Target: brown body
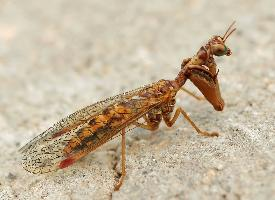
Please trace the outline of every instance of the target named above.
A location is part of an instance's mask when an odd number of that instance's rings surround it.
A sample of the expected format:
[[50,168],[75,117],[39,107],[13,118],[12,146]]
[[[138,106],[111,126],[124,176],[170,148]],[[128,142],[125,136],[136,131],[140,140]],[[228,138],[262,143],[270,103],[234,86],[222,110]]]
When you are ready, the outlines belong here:
[[[221,111],[224,106],[224,102],[221,96],[217,77],[218,73],[215,61],[213,56],[231,55],[231,51],[225,46],[224,42],[235,29],[231,30],[233,23],[223,37],[215,36],[204,46],[200,48],[196,55],[191,58],[184,59],[182,63],[180,72],[174,80],[161,80],[157,82],[123,94],[118,95],[96,103],[80,110],[63,119],[25,145],[21,150],[23,154],[23,167],[28,171],[34,173],[44,173],[67,167],[73,163],[121,133],[122,137],[122,160],[121,158],[122,170],[121,177],[115,188],[117,191],[120,187],[126,174],[125,163],[125,129],[131,125],[150,130],[156,130],[163,119],[167,126],[171,127],[175,122],[180,114],[184,116],[196,130],[200,135],[209,136],[219,136],[216,132],[210,133],[200,130],[185,112],[182,108],[177,108],[173,116],[176,95],[179,90],[183,90],[198,98],[190,92],[182,87],[189,78],[202,93],[206,99],[211,103],[216,110]],[[143,118],[143,122],[139,121]]]

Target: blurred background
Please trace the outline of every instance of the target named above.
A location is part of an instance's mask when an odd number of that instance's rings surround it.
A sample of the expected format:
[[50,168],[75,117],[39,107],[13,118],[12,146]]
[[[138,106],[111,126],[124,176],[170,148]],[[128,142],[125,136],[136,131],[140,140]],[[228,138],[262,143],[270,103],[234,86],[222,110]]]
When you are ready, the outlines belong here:
[[[274,127],[275,63],[275,2],[271,0],[258,1],[254,0],[210,1],[202,0],[175,0],[171,1],[159,0],[144,1],[110,0],[50,0],[46,1],[24,0],[0,0],[0,199],[130,199],[271,199],[275,194],[275,153]],[[116,166],[119,161],[119,139],[108,145],[67,169],[49,175],[33,175],[26,172],[20,165],[21,159],[18,149],[28,141],[49,127],[55,122],[80,108],[113,95],[124,92],[161,79],[173,79],[177,74],[183,59],[194,55],[200,47],[208,41],[212,35],[223,35],[227,28],[236,19],[237,31],[227,40],[227,45],[233,52],[233,56],[216,59],[220,70],[219,78],[222,95],[226,103],[225,110],[221,113],[214,111],[211,105],[206,102],[198,102],[184,93],[178,95],[178,105],[183,107],[200,127],[209,130],[218,130],[222,135],[218,138],[206,138],[196,135],[194,130],[181,117],[173,128],[162,127],[152,135],[146,131],[138,129],[128,136],[127,159],[128,174],[124,184],[119,192],[113,193],[113,186],[115,182]],[[187,88],[200,94],[191,84],[187,82]]]

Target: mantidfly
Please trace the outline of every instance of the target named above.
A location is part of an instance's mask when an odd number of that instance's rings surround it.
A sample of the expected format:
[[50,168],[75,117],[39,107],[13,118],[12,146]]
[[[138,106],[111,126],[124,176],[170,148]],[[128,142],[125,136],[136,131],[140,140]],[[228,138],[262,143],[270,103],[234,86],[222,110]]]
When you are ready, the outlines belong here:
[[34,173],[44,173],[67,167],[110,140],[117,136],[121,132],[121,176],[115,186],[115,190],[119,190],[126,175],[125,153],[126,145],[125,138],[126,128],[133,126],[153,131],[157,129],[162,119],[168,127],[171,127],[176,121],[180,114],[190,123],[197,133],[203,136],[218,136],[217,132],[210,133],[199,129],[186,113],[181,107],[177,108],[174,115],[172,115],[176,101],[175,96],[180,89],[194,95],[183,87],[188,78],[201,92],[207,101],[211,103],[215,110],[220,111],[224,109],[224,101],[221,96],[217,77],[219,71],[215,62],[214,56],[231,56],[231,51],[225,44],[226,40],[236,29],[233,22],[223,36],[214,36],[203,46],[199,50],[192,58],[184,59],[181,65],[181,69],[177,76],[174,80],[160,80],[157,82],[107,99],[88,106],[74,113],[63,119],[28,143],[20,150],[23,154],[22,165],[28,171]]

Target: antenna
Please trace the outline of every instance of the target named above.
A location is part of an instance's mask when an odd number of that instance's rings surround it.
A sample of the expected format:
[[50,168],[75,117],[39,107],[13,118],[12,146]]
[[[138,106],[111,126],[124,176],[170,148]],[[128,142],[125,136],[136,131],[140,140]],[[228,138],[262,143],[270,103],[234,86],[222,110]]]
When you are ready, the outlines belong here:
[[233,21],[233,22],[229,27],[222,38],[223,40],[224,43],[228,37],[237,29],[235,28],[231,29],[236,22],[237,21]]

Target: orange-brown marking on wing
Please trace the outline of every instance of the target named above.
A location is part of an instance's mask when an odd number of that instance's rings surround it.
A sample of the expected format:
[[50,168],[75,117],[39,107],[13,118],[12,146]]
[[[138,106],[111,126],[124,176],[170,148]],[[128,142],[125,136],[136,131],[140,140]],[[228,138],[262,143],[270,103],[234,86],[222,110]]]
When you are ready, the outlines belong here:
[[86,137],[90,135],[92,131],[93,133],[93,130],[89,127],[84,127],[86,128],[81,129],[81,133],[78,134],[78,137],[80,140],[81,141]]
[[92,134],[96,132],[96,130],[102,127],[108,122],[109,118],[109,116],[105,115],[100,115],[96,116],[90,121],[88,126],[81,129],[79,131],[77,134],[77,136],[73,137],[68,143],[64,149],[64,151],[66,154],[70,154],[73,150],[76,147],[80,145],[83,140],[87,137],[91,136]]
[[69,131],[83,123],[83,121],[78,122],[80,123],[75,123],[74,125],[67,127],[64,128],[54,134],[53,133],[52,139],[59,137]]
[[72,149],[81,144],[81,140],[77,137],[73,137],[65,147],[63,151],[66,153],[64,154],[70,154],[72,150]]
[[[134,99],[117,103],[110,106],[105,109],[99,114],[88,121],[87,122],[84,127],[83,127],[77,131],[75,136],[70,140],[64,149],[64,151],[67,155],[76,156],[78,160],[80,155],[81,157],[92,151],[98,147],[106,142],[121,130],[121,128],[129,126],[133,121],[135,119],[142,116],[141,113],[144,113],[153,105],[160,102],[159,98],[153,95],[148,95],[148,99]],[[77,142],[73,141],[76,140]]]
[[112,116],[112,120],[110,124],[111,127],[116,127],[124,121],[127,121],[128,120],[130,115],[132,112],[132,110],[123,105],[116,105],[112,111],[111,109]]
[[122,114],[130,114],[131,113],[131,109],[130,109],[123,105],[116,105],[114,108],[115,112]]

